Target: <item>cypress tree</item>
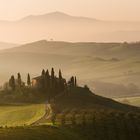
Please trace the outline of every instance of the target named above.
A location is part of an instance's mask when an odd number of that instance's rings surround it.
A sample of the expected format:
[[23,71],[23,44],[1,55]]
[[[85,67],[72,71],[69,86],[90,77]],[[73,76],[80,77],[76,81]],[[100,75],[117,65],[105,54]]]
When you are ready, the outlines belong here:
[[45,89],[45,70],[43,68],[41,75],[41,88],[44,89]]
[[19,87],[21,87],[22,82],[20,73],[18,73],[17,76],[17,82]]
[[71,86],[74,87],[74,77],[72,75],[71,80]]
[[48,68],[45,74],[45,79],[46,83],[45,81],[45,85],[48,91],[49,89],[50,91],[50,78],[49,71]]
[[54,97],[59,91],[59,87],[58,89],[59,85],[59,84],[55,75],[53,82],[53,93]]
[[51,76],[49,75],[49,71],[48,68],[45,74],[46,74],[46,78],[47,77]]
[[15,84],[15,79],[13,75],[12,75],[9,81],[9,86],[13,89],[11,90],[15,90],[16,85]]
[[72,76],[68,82],[68,85],[70,89],[74,87],[75,83],[74,77]]
[[74,81],[74,86],[77,87],[77,80],[76,75]]
[[62,76],[61,70],[59,70],[59,82],[58,86],[59,92],[65,91],[64,90],[64,84]]
[[43,68],[41,75],[44,76],[45,74],[45,70]]
[[30,75],[28,72],[27,79],[27,85],[30,86],[31,86],[31,82]]
[[51,79],[54,79],[55,75],[54,77],[54,68],[52,68],[51,73]]
[[51,93],[51,97],[54,97],[55,91],[55,81],[54,68],[52,68],[51,71],[51,83],[50,87]]
[[61,82],[62,78],[62,74],[60,69],[59,71],[59,79]]
[[51,73],[51,86],[52,90],[54,87],[55,77],[54,72],[54,68],[52,68]]

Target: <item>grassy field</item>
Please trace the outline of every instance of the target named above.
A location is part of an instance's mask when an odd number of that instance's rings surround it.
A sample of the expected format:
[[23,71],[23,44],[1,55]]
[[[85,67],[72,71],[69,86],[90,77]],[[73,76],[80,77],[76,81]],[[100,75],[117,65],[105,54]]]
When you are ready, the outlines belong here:
[[[67,116],[64,120],[64,114],[61,114],[61,116],[57,115],[56,119],[59,123],[59,125],[57,125],[57,121],[54,125],[46,126],[48,125],[36,126],[22,126],[25,124],[30,124],[34,122],[43,116],[44,116],[45,112],[45,105],[41,104],[36,104],[38,105],[31,105],[9,106],[0,106],[0,126],[4,126],[5,127],[0,127],[0,140],[67,140],[94,140],[108,140],[139,140],[140,135],[139,119],[137,115],[135,114],[128,115],[120,113],[121,114],[119,114],[115,112],[96,112],[97,114],[90,113],[90,117],[88,113],[81,112],[82,111],[78,110],[81,114],[76,114],[76,116],[72,117],[75,111],[73,113],[69,112],[70,116],[67,113]],[[63,123],[67,121],[67,117],[71,117],[70,118],[71,123],[75,117],[75,123],[73,123],[69,124]],[[88,120],[91,119],[91,115],[93,115],[91,121]],[[80,119],[81,119],[81,123],[78,123]],[[131,117],[135,117],[135,120],[132,118]],[[85,114],[85,116],[82,115]],[[121,122],[120,120],[121,117]]]
[[65,127],[61,126],[60,127],[50,126],[40,126],[28,127],[24,127],[6,128],[7,129],[0,128],[0,139],[3,140],[94,140],[133,140],[139,140],[139,136],[140,137],[138,130],[136,133],[133,128],[129,127],[128,129],[124,128],[124,125],[119,125],[119,129],[117,131],[116,128],[112,125],[104,125],[97,123],[99,124],[94,125],[84,126]]
[[3,140],[10,140],[8,139],[13,140],[67,140],[65,139],[70,140],[84,140],[80,134],[76,133],[74,130],[66,128],[53,127],[45,126],[39,126],[37,127],[24,127],[14,128],[0,129],[0,139]]
[[140,96],[136,97],[127,97],[119,98],[115,98],[115,100],[120,102],[132,105],[137,106],[139,106],[140,108]]
[[45,113],[45,105],[41,104],[37,105],[26,105],[14,106],[10,105],[4,106],[0,106],[0,126],[20,126],[25,124],[27,125],[32,123],[42,117]]

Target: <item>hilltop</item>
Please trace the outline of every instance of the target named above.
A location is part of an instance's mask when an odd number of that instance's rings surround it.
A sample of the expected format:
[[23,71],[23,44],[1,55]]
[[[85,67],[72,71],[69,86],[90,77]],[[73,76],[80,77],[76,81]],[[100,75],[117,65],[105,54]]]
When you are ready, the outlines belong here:
[[76,76],[71,76],[67,81],[60,69],[57,75],[56,71],[52,68],[50,73],[48,69],[46,70],[42,69],[41,75],[38,76],[33,78],[30,77],[30,74],[27,75],[27,78],[26,83],[22,78],[22,76],[19,72],[16,77],[13,74],[10,78],[8,82],[4,84],[3,89],[0,94],[0,103],[3,104],[18,104],[25,103],[23,104],[32,103],[45,103],[53,105],[55,110],[62,112],[66,110],[71,110],[75,109],[77,110],[84,109],[91,110],[89,109],[97,110],[120,111],[124,111],[128,112],[133,110],[134,111],[140,111],[140,109],[136,107],[131,106],[119,103],[111,99],[99,96],[90,91],[90,90],[87,85],[83,86],[85,87],[79,86],[78,80]]
[[34,22],[38,21],[37,22],[41,21],[39,22],[45,21],[49,21],[47,22],[53,21],[57,21],[61,22],[65,21],[66,22],[70,22],[75,21],[73,22],[88,21],[94,22],[99,21],[93,18],[84,17],[80,16],[72,16],[68,14],[62,12],[56,11],[54,12],[48,13],[41,15],[30,15],[21,19],[18,21],[16,22],[25,22],[29,21],[27,22],[31,21],[29,22],[36,21]]
[[118,21],[106,21],[98,19],[86,17],[69,15],[70,14],[56,11],[58,12],[47,13],[40,15],[29,15],[19,20],[13,21],[0,21],[0,27],[1,33],[0,31],[1,40],[11,42],[23,43],[30,42],[36,40],[40,40],[44,38],[47,39],[51,39],[69,41],[84,41],[109,42],[109,41],[113,42],[136,41],[140,40],[139,35],[140,37],[140,22]]

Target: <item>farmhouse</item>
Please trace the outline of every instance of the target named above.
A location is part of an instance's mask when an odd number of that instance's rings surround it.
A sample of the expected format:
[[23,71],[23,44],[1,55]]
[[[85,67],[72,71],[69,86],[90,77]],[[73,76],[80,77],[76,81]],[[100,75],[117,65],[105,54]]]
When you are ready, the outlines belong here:
[[[32,79],[32,86],[37,88],[42,87],[42,83],[45,81],[42,81],[46,79],[42,79],[44,78],[42,76],[38,76],[33,78]],[[61,80],[62,84],[66,85],[66,79],[62,78]],[[59,78],[55,77],[54,80],[56,83],[56,84],[59,83]],[[46,80],[45,86],[48,87],[46,86],[50,86],[51,83],[46,82],[48,81]],[[49,76],[50,82],[51,82],[51,76]]]

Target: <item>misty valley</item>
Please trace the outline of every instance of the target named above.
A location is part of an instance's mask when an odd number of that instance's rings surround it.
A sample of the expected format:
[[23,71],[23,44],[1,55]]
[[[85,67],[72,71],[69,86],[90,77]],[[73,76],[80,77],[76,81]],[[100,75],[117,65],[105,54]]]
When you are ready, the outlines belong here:
[[[65,139],[65,137],[69,139],[93,139],[105,139],[118,140],[139,139],[140,129],[139,125],[140,121],[140,111],[139,107],[140,97],[139,76],[140,69],[139,60],[140,42],[132,43],[77,43],[50,41],[42,40],[39,41],[13,47],[8,44],[8,48],[0,51],[0,59],[1,69],[0,73],[1,77],[0,81],[2,86],[0,92],[0,125],[3,132],[0,136],[1,139],[12,137],[14,139],[21,139],[21,137],[25,137],[25,139],[33,139],[38,136],[39,136],[41,140],[50,137],[49,139]],[[61,133],[55,137],[53,133],[59,134],[59,130]],[[44,133],[46,131],[53,131],[48,134]],[[32,132],[29,137],[28,131]],[[14,131],[19,133],[15,136]],[[2,135],[6,133],[6,138]],[[91,132],[91,136],[87,134]],[[40,129],[42,133],[38,132]]]
[[137,0],[115,0],[111,1],[91,0],[73,0],[69,1],[61,0],[31,0],[27,1],[19,0],[5,0],[0,2],[0,140],[140,140],[140,14],[140,2]]

